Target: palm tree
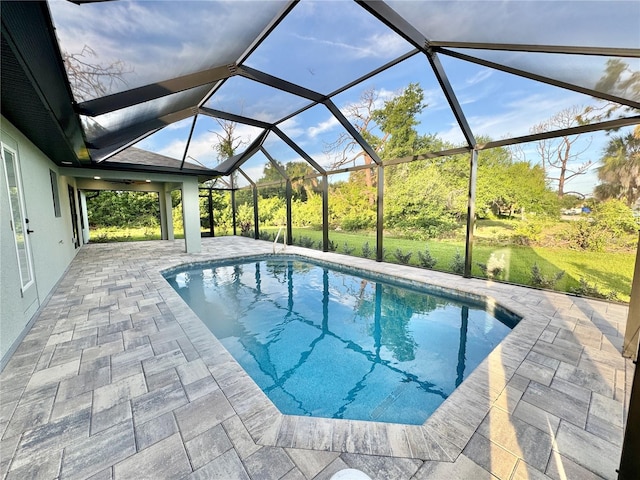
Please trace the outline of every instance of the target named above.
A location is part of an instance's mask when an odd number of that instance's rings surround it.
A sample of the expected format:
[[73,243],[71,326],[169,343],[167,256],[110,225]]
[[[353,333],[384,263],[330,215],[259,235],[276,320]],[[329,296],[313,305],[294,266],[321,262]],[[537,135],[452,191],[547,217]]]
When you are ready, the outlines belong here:
[[610,139],[601,159],[602,165],[598,169],[598,177],[602,183],[595,188],[595,195],[600,199],[615,198],[623,200],[630,206],[634,204],[640,196],[640,129],[636,129],[635,133],[622,136],[615,136]]

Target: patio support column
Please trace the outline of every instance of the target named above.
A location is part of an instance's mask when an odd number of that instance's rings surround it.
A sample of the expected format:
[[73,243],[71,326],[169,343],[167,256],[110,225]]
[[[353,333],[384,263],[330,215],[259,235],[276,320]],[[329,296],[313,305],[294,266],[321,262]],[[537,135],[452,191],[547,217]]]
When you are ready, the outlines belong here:
[[86,199],[86,192],[82,190],[79,190],[80,194],[80,211],[82,219],[82,243],[85,244],[89,243],[90,235],[88,219],[88,213]]
[[476,222],[475,217],[476,186],[477,180],[478,158],[478,150],[472,149],[470,157],[470,168],[469,181],[468,198],[467,221],[465,248],[465,260],[463,277],[471,278],[472,259],[473,237]]
[[160,208],[161,238],[164,240],[174,240],[172,209],[172,203],[171,190],[168,185],[164,184],[158,193],[159,197]]
[[623,348],[622,355],[637,361],[640,332],[640,238],[639,238],[636,255],[634,273],[630,297],[628,317],[623,344]]
[[328,234],[329,226],[329,206],[328,183],[328,177],[325,173],[322,176],[322,233],[323,237],[322,241],[323,247],[323,252],[327,252],[329,249],[329,232]]
[[208,204],[207,211],[208,215],[209,223],[210,236],[213,237],[215,236],[214,229],[214,221],[213,206],[212,189],[210,186],[208,189]]
[[183,219],[185,242],[185,249],[186,253],[199,253],[201,249],[200,219],[199,216],[199,191],[197,178],[191,177],[184,180],[182,184],[182,197]]
[[[626,423],[620,463],[618,471],[618,480],[630,480],[637,479],[638,472],[640,472],[640,455],[637,454],[640,450],[640,370],[636,362],[634,373],[629,402],[627,419]],[[638,266],[638,262],[636,262],[636,267]]]
[[376,261],[381,262],[384,260],[383,242],[384,200],[383,202],[384,192],[384,168],[382,164],[377,165],[377,203],[376,242]]
[[293,245],[292,226],[291,224],[292,220],[292,185],[290,179],[287,178],[286,183],[286,194],[285,192],[286,200],[286,225],[287,245]]
[[254,184],[252,187],[253,198],[254,216],[254,239],[260,239],[259,232],[259,221],[258,198],[258,193],[257,186]]
[[237,233],[237,219],[236,204],[236,200],[235,195],[236,191],[235,188],[231,190],[231,200],[232,214],[233,232],[234,237]]

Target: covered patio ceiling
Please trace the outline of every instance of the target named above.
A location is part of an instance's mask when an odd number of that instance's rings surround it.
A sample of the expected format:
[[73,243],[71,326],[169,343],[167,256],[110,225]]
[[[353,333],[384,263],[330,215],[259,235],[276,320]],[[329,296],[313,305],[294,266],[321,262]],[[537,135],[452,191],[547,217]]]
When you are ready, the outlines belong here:
[[[2,2],[2,112],[58,163],[83,167],[99,167],[112,156],[161,132],[179,128],[184,133],[174,156],[181,161],[180,170],[206,161],[189,155],[194,133],[215,118],[248,128],[252,135],[235,156],[209,167],[211,176],[232,174],[257,152],[271,158],[264,142],[277,141],[308,162],[321,175],[333,170],[292,135],[290,127],[312,111],[322,111],[328,125],[334,125],[377,164],[382,162],[344,109],[344,93],[364,88],[378,78],[418,66],[439,90],[428,92],[433,102],[451,118],[445,129],[456,132],[443,154],[515,144],[545,138],[640,124],[640,3],[625,1],[517,1],[507,2],[477,1],[259,1],[140,2],[79,0],[43,2]],[[538,83],[616,107],[612,118],[595,117],[578,126],[538,133],[502,133],[499,139],[488,141],[481,125],[474,124],[475,106],[450,77],[460,65],[474,66],[480,76],[496,72]],[[64,140],[63,147],[50,145],[52,136],[42,134],[45,128]],[[431,131],[442,131],[445,127],[436,119]],[[47,114],[33,114],[39,101]],[[74,61],[85,70],[80,74],[74,70]],[[349,41],[348,30],[359,38]],[[19,86],[24,96],[14,95]]]

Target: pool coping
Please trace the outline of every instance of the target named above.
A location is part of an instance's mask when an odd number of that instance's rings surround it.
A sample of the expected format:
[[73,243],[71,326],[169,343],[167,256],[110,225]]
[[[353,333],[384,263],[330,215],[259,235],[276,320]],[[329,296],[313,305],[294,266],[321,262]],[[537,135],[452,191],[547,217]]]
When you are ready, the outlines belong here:
[[[426,284],[449,289],[497,304],[521,317],[520,322],[454,391],[422,425],[410,425],[351,420],[318,418],[282,414],[165,279],[163,274],[176,268],[212,261],[241,259],[274,254],[253,252],[231,256],[199,255],[195,261],[177,261],[147,272],[172,313],[199,354],[254,441],[262,446],[283,447],[450,462],[455,461],[492,407],[509,393],[506,388],[516,371],[551,320],[551,316],[515,299],[510,290],[520,287],[475,279],[465,279],[455,275],[408,266],[377,262],[373,260],[288,246],[286,252],[278,252],[275,256],[296,256],[339,266],[348,260],[349,268],[388,276],[391,269],[394,276],[417,285]],[[502,287],[496,292],[496,284]]]

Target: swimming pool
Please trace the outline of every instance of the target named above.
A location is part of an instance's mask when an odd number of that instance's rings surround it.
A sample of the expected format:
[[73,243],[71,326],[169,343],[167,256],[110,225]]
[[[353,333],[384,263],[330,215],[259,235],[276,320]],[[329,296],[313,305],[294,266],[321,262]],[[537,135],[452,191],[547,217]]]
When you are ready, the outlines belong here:
[[165,274],[166,279],[278,408],[284,414],[421,425],[428,417],[510,331],[519,318],[499,308],[488,313],[481,299],[469,299],[451,292],[431,290],[367,273],[289,256],[254,258],[181,267]]

